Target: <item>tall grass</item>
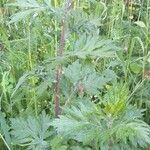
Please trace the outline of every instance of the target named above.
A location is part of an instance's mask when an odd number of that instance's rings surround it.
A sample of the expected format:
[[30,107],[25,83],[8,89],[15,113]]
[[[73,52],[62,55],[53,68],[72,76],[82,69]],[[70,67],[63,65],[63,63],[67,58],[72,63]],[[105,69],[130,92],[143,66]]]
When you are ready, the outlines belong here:
[[[5,4],[11,3],[11,0],[1,0],[0,5],[0,90],[0,110],[6,120],[6,123],[10,123],[9,119],[16,117],[39,116],[43,110],[52,116],[58,117],[61,111],[61,107],[64,106],[76,105],[77,101],[81,99],[86,95],[91,97],[91,101],[104,105],[101,99],[116,82],[123,83],[129,87],[129,91],[128,100],[130,104],[135,105],[140,109],[145,109],[145,111],[143,119],[150,125],[150,119],[149,115],[150,109],[149,95],[150,87],[150,20],[150,0],[133,0],[129,1],[119,0],[99,0],[88,1],[82,0],[74,0],[74,5],[65,12],[66,18],[65,22],[62,17],[64,14],[63,10],[65,6],[65,1],[51,0],[52,7],[57,11],[50,14],[49,9],[40,13],[38,12],[10,24],[10,20],[14,17],[10,17],[20,10],[20,8],[11,7]],[[81,72],[86,75],[88,75],[83,70],[88,66],[95,69],[98,75],[102,75],[111,70],[112,71],[107,74],[109,79],[115,74],[115,80],[111,80],[102,87],[96,95],[85,94],[87,89],[80,85],[72,84],[65,75],[66,68],[76,61],[78,58],[81,66],[82,63]],[[95,57],[87,54],[78,52],[77,48],[82,49],[87,43],[83,36],[93,36],[97,34],[97,32],[102,40],[108,39],[112,40],[119,49],[116,53],[116,57],[107,57],[107,53],[101,58],[97,52]],[[7,147],[10,147],[4,133],[0,129],[0,133],[2,140]],[[91,40],[86,48],[86,53],[91,45],[92,37]],[[74,65],[73,68],[77,72],[79,68]],[[39,0],[38,2],[41,4],[45,1]],[[50,4],[49,0],[46,5]],[[84,54],[87,56],[84,58]],[[71,99],[77,99],[74,101]]]

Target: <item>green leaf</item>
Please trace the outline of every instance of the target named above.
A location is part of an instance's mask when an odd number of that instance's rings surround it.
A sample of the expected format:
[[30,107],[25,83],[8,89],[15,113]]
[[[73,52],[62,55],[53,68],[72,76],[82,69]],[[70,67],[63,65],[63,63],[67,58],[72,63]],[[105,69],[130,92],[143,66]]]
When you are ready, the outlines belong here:
[[52,7],[51,2],[51,0],[44,0],[44,1],[49,8],[51,8]]
[[[62,138],[61,136],[56,136],[52,139],[51,144],[51,146],[52,150],[67,150],[68,149],[68,145],[66,144],[62,144],[64,143],[62,142],[66,143],[65,139],[66,138]],[[65,142],[64,142],[64,141],[65,141]]]
[[[3,139],[3,141],[9,150],[11,149],[11,138],[9,130],[10,130],[10,129],[6,122],[4,115],[1,111],[0,114],[0,130],[1,134],[0,132],[1,136],[2,140]],[[5,137],[3,138],[2,137],[3,135]]]
[[105,82],[109,82],[117,79],[117,76],[115,72],[114,71],[110,69],[105,69],[107,70],[104,70],[102,74],[105,78]]
[[52,82],[48,80],[44,80],[46,81],[42,82],[37,86],[36,91],[37,95],[42,96],[42,95],[46,90],[47,92],[47,88],[50,87],[51,87],[52,83]]
[[130,64],[130,67],[131,71],[135,73],[136,74],[140,74],[142,70],[142,68],[139,64],[135,63],[131,63],[133,64]]
[[11,133],[13,137],[13,145],[17,145],[28,146],[29,149],[41,149],[45,150],[50,146],[48,141],[47,140],[52,134],[52,132],[48,129],[50,128],[50,124],[51,120],[50,117],[43,112],[38,118],[32,117],[31,116],[26,119],[22,118],[19,118],[11,119],[11,126],[12,130]]
[[74,62],[66,68],[64,68],[64,72],[65,78],[66,76],[77,89],[80,83],[83,85],[84,90],[87,94],[94,95],[98,93],[99,93],[98,89],[101,89],[106,83],[111,81],[115,79],[116,79],[116,75],[112,70],[108,69],[104,71],[101,75],[98,75],[95,69],[85,65],[85,66],[80,64],[79,61],[80,60],[78,60]]
[[85,86],[85,89],[88,94],[94,95],[100,92],[97,90],[101,88],[106,84],[106,81],[104,77],[102,77],[104,76],[100,77],[95,73],[97,72],[93,72],[93,73],[89,75],[86,77],[85,78],[83,81],[83,85]]
[[20,7],[28,8],[26,7],[33,8],[41,7],[40,6],[37,2],[36,0],[16,0],[17,1],[13,3],[9,3],[5,5],[7,6],[11,6]]
[[16,92],[26,80],[30,74],[31,73],[25,73],[19,80],[12,94],[11,93],[11,98],[14,96]]
[[111,40],[103,40],[99,38],[99,35],[90,36],[92,35],[87,36],[84,34],[75,42],[74,46],[74,50],[70,52],[66,52],[65,54],[69,56],[76,56],[80,58],[86,58],[87,56],[94,57],[99,57],[103,58],[112,57],[116,57],[116,51],[117,51],[120,49],[116,46],[115,46]]
[[135,23],[135,24],[142,28],[146,28],[146,26],[144,22],[140,21],[133,22]]
[[[80,142],[84,144],[90,145],[94,148],[95,144],[97,149],[109,149],[110,147],[108,143],[112,140],[113,142],[111,146],[112,148],[117,149],[136,149],[140,146],[141,147],[147,147],[150,142],[150,126],[144,122],[140,120],[142,111],[137,109],[138,108],[125,104],[122,108],[122,103],[127,96],[125,91],[122,89],[121,93],[119,93],[120,87],[118,86],[118,90],[116,90],[111,93],[114,98],[110,101],[113,106],[115,106],[113,112],[117,111],[116,115],[113,116],[111,113],[105,113],[105,104],[102,100],[102,105],[97,105],[89,101],[83,102],[79,102],[77,106],[73,106],[70,108],[65,108],[63,114],[52,122],[52,126],[54,126],[59,136],[61,136],[68,140],[73,139]],[[118,97],[123,99],[121,101],[117,101]],[[126,96],[121,97],[124,91]],[[116,98],[117,100],[113,99]]]
[[[22,11],[15,14],[10,17],[11,19],[10,23],[9,21],[10,25],[12,23],[14,23],[26,18],[27,16],[37,11],[39,11],[39,9],[35,8],[36,9],[31,9]],[[42,10],[41,8],[40,11]]]
[[69,138],[74,139],[81,142],[87,143],[96,138],[96,136],[98,133],[96,126],[88,119],[93,117],[93,109],[94,111],[95,107],[94,105],[90,107],[88,106],[90,105],[85,106],[87,105],[81,103],[80,102],[79,107],[80,108],[72,107],[72,109],[68,109],[65,111],[69,112],[66,114],[69,116],[60,116],[60,119],[55,119],[52,123],[53,126],[57,128],[57,131],[60,135],[65,136]]
[[81,70],[82,72],[82,66],[79,62],[79,60],[78,60],[74,62],[66,68],[64,69],[64,73],[66,77],[70,79],[72,82],[76,84],[82,77],[83,76]]
[[[42,11],[48,8],[47,7],[47,6],[41,5],[35,0],[18,0],[14,3],[10,3],[5,5],[8,6],[12,6],[24,8],[25,9],[21,11],[15,14],[14,14],[10,17],[11,21],[8,23],[11,23],[9,24],[14,23],[26,18],[27,16],[36,12]],[[49,7],[51,7],[50,3],[49,6],[48,3],[52,1],[47,2],[49,1],[44,0],[46,1],[45,2]]]

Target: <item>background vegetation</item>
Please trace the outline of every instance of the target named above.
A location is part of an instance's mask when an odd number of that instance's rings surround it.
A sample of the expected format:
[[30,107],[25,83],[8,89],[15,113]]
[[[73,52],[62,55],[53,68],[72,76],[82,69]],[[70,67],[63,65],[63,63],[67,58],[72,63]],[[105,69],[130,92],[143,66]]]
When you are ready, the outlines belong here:
[[150,119],[149,115],[150,111],[150,0],[46,0],[0,0],[0,140],[0,149],[17,150],[27,149],[38,150],[44,150],[48,149],[57,150],[143,150],[150,150]]

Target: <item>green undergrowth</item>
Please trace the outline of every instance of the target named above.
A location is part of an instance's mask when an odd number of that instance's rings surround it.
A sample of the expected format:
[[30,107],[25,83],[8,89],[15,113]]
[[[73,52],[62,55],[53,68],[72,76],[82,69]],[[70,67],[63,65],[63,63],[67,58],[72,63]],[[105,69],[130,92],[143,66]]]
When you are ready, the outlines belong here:
[[82,0],[0,0],[0,149],[5,150],[23,150],[27,149],[36,150],[138,150],[149,150],[150,146],[150,119],[149,115],[150,111],[150,56],[150,0]]

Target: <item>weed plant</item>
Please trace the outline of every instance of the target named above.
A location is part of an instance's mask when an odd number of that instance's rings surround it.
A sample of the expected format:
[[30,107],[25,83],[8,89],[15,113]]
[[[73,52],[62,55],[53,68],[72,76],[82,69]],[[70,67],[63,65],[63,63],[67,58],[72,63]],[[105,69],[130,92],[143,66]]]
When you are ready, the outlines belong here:
[[27,149],[36,150],[45,150],[49,149],[56,150],[150,150],[150,119],[149,115],[150,111],[150,0],[47,0],[0,0],[0,140],[0,150],[23,150]]

